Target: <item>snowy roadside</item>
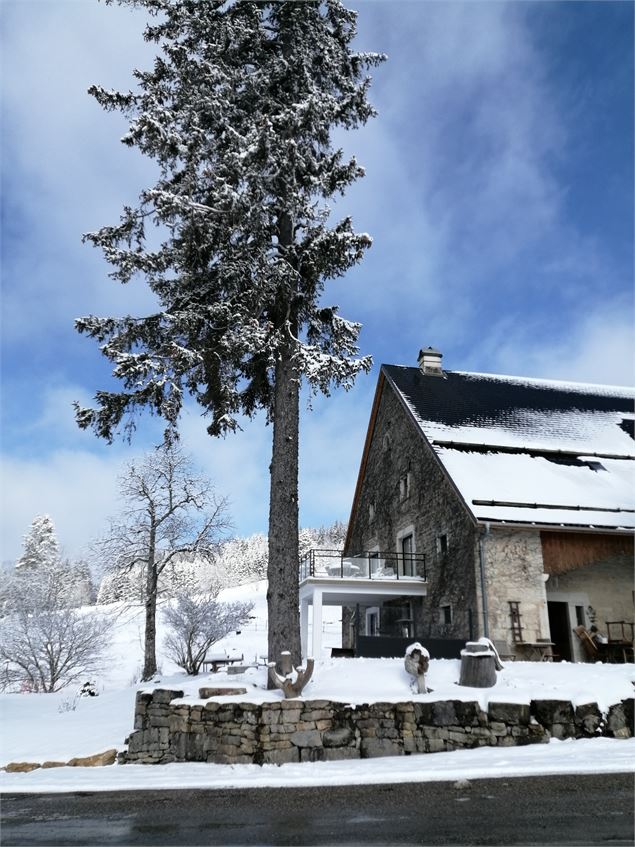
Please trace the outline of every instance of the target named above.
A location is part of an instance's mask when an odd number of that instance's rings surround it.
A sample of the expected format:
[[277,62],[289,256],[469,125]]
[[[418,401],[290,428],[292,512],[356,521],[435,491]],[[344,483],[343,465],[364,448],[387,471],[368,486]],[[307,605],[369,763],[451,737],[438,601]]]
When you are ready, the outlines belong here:
[[209,788],[236,789],[267,787],[304,787],[326,785],[345,785],[468,780],[483,778],[507,778],[536,775],[635,772],[635,740],[598,739],[558,741],[515,748],[481,748],[473,750],[349,761],[276,765],[219,765],[200,763],[157,765],[117,765],[101,768],[62,768],[22,774],[0,774],[0,790],[5,793],[27,793]]
[[[635,741],[599,738],[510,748],[492,748],[367,760],[273,766],[200,764],[132,765],[91,768],[55,768],[25,773],[0,773],[0,790],[33,792],[175,787],[229,787],[376,783],[559,773],[597,773],[632,770],[635,759]],[[605,714],[611,705],[633,696],[635,673],[634,665],[510,662],[497,676],[496,685],[488,689],[458,687],[459,660],[431,660],[427,680],[431,693],[415,694],[402,659],[358,659],[330,658],[329,647],[340,643],[339,609],[330,607],[324,619],[324,650],[302,699],[324,699],[347,703],[455,700],[477,701],[484,710],[491,701],[528,703],[533,699],[570,700],[575,706],[595,702]],[[142,608],[113,606],[118,621],[105,672],[95,680],[100,695],[81,699],[72,687],[53,694],[0,694],[2,737],[0,765],[13,762],[67,761],[73,757],[89,756],[113,748],[121,750],[132,728],[136,690],[149,687],[137,683],[141,654]],[[261,702],[281,699],[281,692],[266,690],[266,669],[260,665],[235,676],[223,671],[191,678],[161,654],[162,674],[155,687],[183,690],[185,703],[197,702],[199,686],[212,685],[247,689],[244,694],[219,700]],[[215,650],[243,657],[245,664],[258,664],[266,647],[266,583],[262,582],[224,591],[222,599],[254,602],[252,622],[219,642]],[[163,620],[159,618],[159,644],[164,636]]]

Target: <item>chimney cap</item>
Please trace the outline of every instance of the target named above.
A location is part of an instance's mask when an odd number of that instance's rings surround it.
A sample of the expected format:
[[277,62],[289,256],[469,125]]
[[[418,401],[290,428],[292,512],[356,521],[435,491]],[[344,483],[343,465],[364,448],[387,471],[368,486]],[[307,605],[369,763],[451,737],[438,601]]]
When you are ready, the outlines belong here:
[[428,354],[436,355],[440,357],[443,355],[440,351],[430,346],[424,349],[420,349],[418,358],[421,359],[425,355],[430,355]]

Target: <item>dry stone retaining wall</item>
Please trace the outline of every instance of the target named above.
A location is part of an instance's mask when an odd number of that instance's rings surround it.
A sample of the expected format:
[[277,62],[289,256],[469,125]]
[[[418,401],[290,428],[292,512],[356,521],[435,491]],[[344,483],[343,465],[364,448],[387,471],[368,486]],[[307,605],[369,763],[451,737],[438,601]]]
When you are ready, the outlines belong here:
[[546,742],[552,737],[560,739],[604,736],[629,739],[633,733],[633,699],[627,699],[611,707],[605,717],[595,702],[575,707],[567,700],[534,700],[529,704],[491,702],[486,712],[477,703],[459,701],[375,703],[354,706],[323,700],[286,700],[261,703],[207,701],[194,703],[172,702],[183,697],[183,691],[158,689],[153,692],[139,692],[136,699],[135,730],[127,740],[128,750],[120,754],[120,763],[161,763],[191,761],[222,763],[282,763],[366,758],[467,749],[484,746],[513,746]]

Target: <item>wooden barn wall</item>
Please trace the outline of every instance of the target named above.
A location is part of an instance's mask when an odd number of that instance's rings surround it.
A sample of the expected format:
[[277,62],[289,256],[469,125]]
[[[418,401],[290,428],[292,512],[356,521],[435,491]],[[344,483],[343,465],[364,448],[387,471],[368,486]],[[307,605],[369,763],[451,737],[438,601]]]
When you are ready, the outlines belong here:
[[561,532],[541,532],[541,540],[545,573],[554,574],[561,574],[581,567],[599,562],[627,556],[634,557],[634,541],[633,536]]

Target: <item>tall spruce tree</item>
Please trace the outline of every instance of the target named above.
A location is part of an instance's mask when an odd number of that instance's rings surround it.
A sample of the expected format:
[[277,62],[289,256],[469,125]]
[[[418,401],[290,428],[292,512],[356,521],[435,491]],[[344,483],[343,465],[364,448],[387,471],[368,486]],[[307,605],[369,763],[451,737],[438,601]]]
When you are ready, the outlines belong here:
[[77,408],[77,423],[110,440],[119,432],[130,433],[140,407],[148,407],[175,428],[185,393],[191,394],[208,414],[210,436],[222,435],[237,428],[237,416],[264,409],[273,427],[269,527],[269,655],[275,657],[285,648],[300,660],[298,597],[298,486],[299,396],[301,379],[328,395],[333,386],[350,387],[359,371],[369,371],[371,359],[358,356],[359,324],[341,318],[337,307],[322,304],[323,282],[341,276],[359,261],[371,242],[368,235],[354,233],[350,217],[332,223],[327,202],[364,174],[360,165],[332,145],[332,129],[359,127],[375,113],[366,96],[370,81],[365,71],[385,57],[351,50],[357,16],[335,0],[320,2],[218,2],[214,0],[105,0],[110,3],[145,8],[150,18],[143,37],[161,47],[151,71],[134,71],[139,90],[125,93],[94,86],[89,91],[106,110],[120,110],[130,121],[122,141],[155,160],[160,171],[156,184],[141,193],[137,206],[124,208],[120,222],[84,236],[101,249],[113,269],[110,276],[125,284],[138,273],[145,277],[161,308],[146,317],[101,318],[92,316],[77,320],[77,330],[98,340],[124,390],[97,392],[97,408]]

